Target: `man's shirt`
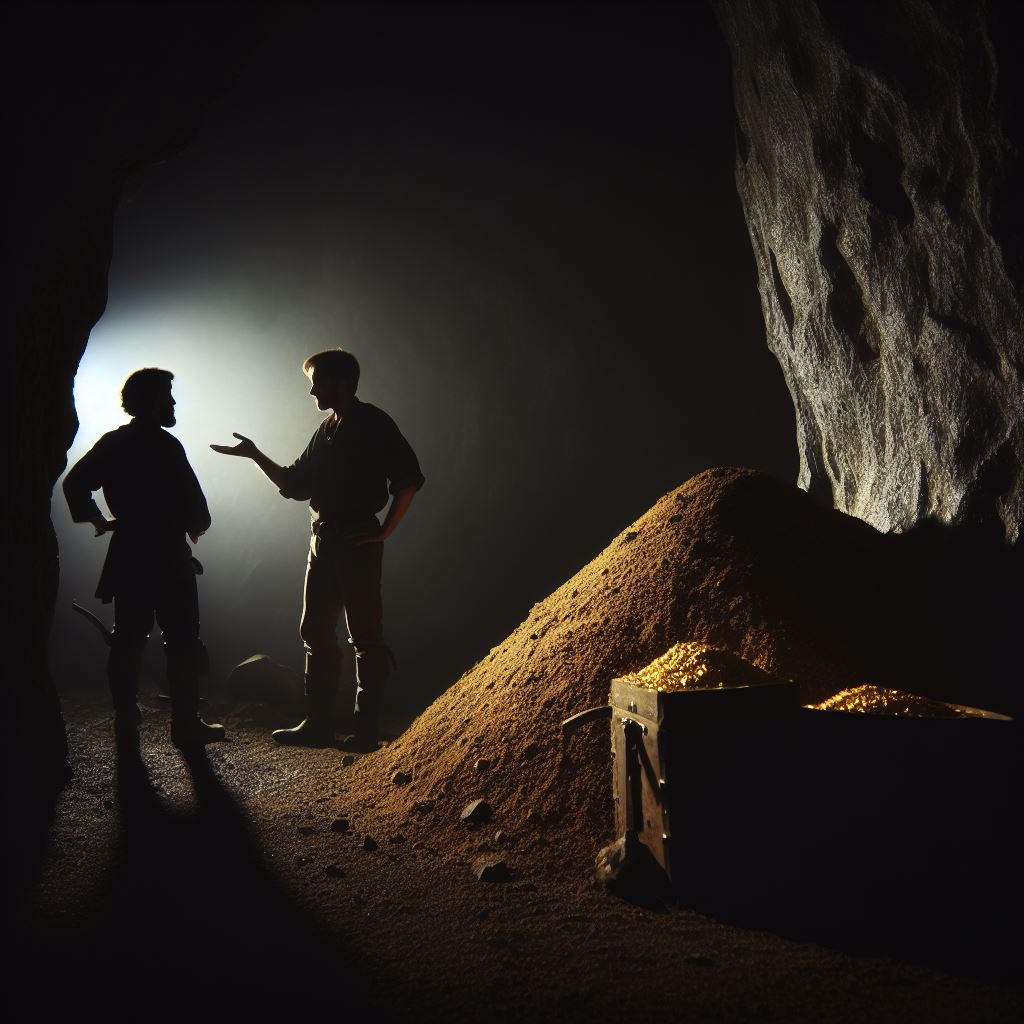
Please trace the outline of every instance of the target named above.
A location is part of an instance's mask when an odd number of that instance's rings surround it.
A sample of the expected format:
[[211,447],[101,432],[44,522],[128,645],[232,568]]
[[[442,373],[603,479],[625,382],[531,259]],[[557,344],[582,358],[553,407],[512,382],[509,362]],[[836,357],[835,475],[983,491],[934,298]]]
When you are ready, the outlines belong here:
[[92,497],[92,492],[102,489],[108,508],[119,525],[131,529],[137,526],[153,531],[198,534],[209,528],[211,519],[206,499],[180,442],[162,428],[131,422],[102,436],[90,451],[83,456],[65,477],[63,488],[74,523],[86,522],[102,514]]
[[102,515],[91,494],[101,488],[112,516],[117,520],[96,595],[106,601],[124,586],[138,586],[189,563],[190,552],[185,541],[185,533],[199,534],[212,524],[207,501],[180,442],[162,428],[131,422],[102,436],[68,473],[62,486],[74,522],[85,522]]
[[293,464],[284,468],[285,484],[279,491],[284,497],[310,501],[312,524],[351,524],[364,523],[383,509],[389,497],[410,486],[421,488],[425,481],[415,453],[390,416],[375,406],[356,399],[339,422],[331,415],[321,423],[305,450]]

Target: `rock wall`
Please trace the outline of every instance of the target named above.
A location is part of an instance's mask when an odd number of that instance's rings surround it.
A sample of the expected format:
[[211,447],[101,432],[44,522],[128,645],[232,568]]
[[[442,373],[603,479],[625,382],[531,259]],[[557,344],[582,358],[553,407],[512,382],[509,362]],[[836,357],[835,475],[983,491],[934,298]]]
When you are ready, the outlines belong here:
[[1011,6],[902,0],[850,3],[809,0],[715,0],[716,13],[732,53],[737,143],[736,179],[754,250],[769,346],[781,363],[794,402],[800,459],[799,486],[885,531],[903,531],[922,520],[982,524],[1016,542],[1024,512],[1024,338],[1021,279],[1021,204],[1012,177],[1021,167],[1010,138],[1019,126],[1010,53],[1022,18]]

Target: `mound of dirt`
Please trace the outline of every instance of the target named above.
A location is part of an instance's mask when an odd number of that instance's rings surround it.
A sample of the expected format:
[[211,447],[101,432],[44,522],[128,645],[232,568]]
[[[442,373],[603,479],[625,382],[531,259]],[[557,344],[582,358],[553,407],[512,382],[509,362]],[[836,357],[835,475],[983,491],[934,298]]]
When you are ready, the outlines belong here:
[[[613,836],[608,724],[592,723],[564,739],[559,723],[580,711],[608,702],[611,678],[637,672],[683,640],[723,647],[775,677],[796,681],[805,705],[871,680],[878,686],[905,689],[935,700],[1014,711],[1004,665],[1017,651],[1008,644],[1007,609],[1019,602],[1019,550],[1010,558],[1001,543],[934,535],[884,536],[862,521],[817,504],[806,492],[748,469],[708,469],[668,494],[553,594],[533,607],[524,622],[420,715],[397,741],[356,761],[339,779],[338,799],[351,811],[449,858],[468,861],[482,852],[509,851],[513,861],[555,874],[591,874],[595,852]],[[460,818],[466,804],[485,799],[493,814],[483,826]],[[987,679],[1004,687],[985,690]]]
[[[386,825],[447,854],[465,859],[491,847],[497,830],[519,855],[558,872],[568,858],[589,874],[595,853],[612,831],[608,724],[592,724],[564,742],[559,723],[574,714],[608,701],[611,677],[639,671],[679,641],[701,641],[731,650],[772,675],[797,680],[805,702],[819,700],[864,678],[872,655],[852,616],[871,602],[851,583],[866,561],[875,559],[879,533],[863,522],[817,505],[804,492],[747,469],[710,469],[668,494],[565,584],[533,608],[525,621],[417,718],[399,739],[345,771],[344,796],[347,806],[389,821]],[[494,818],[485,828],[461,822],[461,809],[473,799],[486,799]],[[411,783],[392,785],[399,772],[411,775]]]

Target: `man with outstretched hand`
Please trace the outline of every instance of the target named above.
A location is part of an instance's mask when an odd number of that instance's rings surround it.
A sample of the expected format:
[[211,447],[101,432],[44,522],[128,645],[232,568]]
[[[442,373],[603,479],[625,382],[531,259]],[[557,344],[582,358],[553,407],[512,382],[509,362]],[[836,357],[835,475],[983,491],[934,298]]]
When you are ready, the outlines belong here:
[[[356,357],[339,348],[310,355],[303,364],[318,410],[329,412],[298,459],[288,467],[276,464],[245,436],[235,433],[238,445],[210,445],[218,453],[252,459],[284,497],[310,502],[311,536],[299,633],[305,648],[306,718],[294,728],[277,730],[272,735],[279,744],[322,747],[334,745],[334,711],[340,679],[341,655],[336,629],[343,611],[356,662],[356,697],[345,749],[364,751],[377,749],[383,691],[393,657],[385,642],[382,624],[381,577],[384,543],[404,517],[424,480],[414,451],[389,415],[356,397],[360,371]],[[388,503],[392,499],[382,525],[377,517]]]

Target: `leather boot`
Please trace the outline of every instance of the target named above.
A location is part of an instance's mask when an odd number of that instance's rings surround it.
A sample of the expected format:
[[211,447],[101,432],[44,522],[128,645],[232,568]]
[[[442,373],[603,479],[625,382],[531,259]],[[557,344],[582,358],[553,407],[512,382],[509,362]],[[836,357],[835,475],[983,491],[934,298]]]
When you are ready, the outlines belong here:
[[383,645],[356,650],[356,678],[357,684],[355,712],[353,718],[353,731],[343,744],[344,749],[354,752],[371,752],[379,748],[379,721],[384,689],[393,657],[389,649]]
[[172,711],[171,734],[172,743],[179,748],[199,746],[225,739],[226,731],[222,724],[207,724],[199,716],[199,678],[206,670],[208,663],[205,647],[198,640],[195,646],[184,650],[167,647],[167,669]]
[[272,738],[281,746],[329,747],[335,744],[334,723],[333,719],[340,672],[340,651],[329,652],[325,655],[314,655],[307,650],[306,660],[305,689],[306,717],[297,726],[273,731]]
[[331,747],[335,742],[333,714],[336,697],[336,688],[319,687],[307,674],[305,699],[306,707],[306,717],[296,727],[274,730],[271,737],[281,746]]

